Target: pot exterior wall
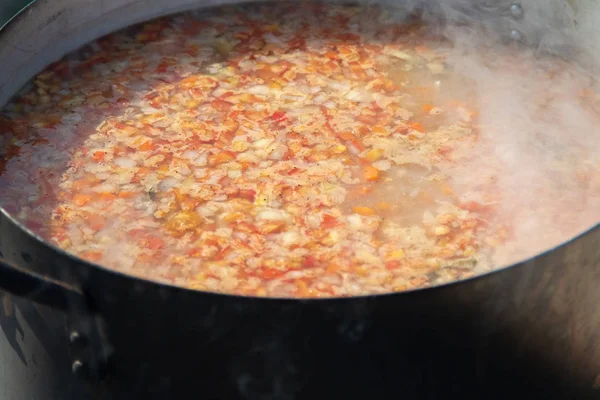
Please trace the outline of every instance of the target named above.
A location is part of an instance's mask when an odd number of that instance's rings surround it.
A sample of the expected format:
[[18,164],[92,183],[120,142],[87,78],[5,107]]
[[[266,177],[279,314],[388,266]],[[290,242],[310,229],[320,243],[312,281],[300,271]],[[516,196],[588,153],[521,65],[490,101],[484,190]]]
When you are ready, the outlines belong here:
[[[600,231],[595,231],[562,248],[525,264],[473,280],[430,290],[385,296],[324,301],[294,301],[247,299],[174,290],[164,290],[138,283],[133,291],[127,281],[120,288],[112,278],[95,287],[98,306],[107,317],[107,325],[114,349],[113,372],[123,377],[127,375],[145,389],[154,390],[157,398],[172,392],[188,396],[203,392],[210,398],[245,399],[378,398],[503,398],[520,395],[543,399],[599,398],[598,377],[600,373],[600,312],[597,307],[600,257],[598,246]],[[113,287],[112,301],[104,301],[102,287]],[[101,283],[104,277],[97,275],[93,280]]]
[[77,400],[83,398],[83,388],[78,381],[74,380],[70,371],[69,347],[65,325],[66,315],[45,307],[36,305],[28,301],[13,297],[6,293],[0,291],[0,399],[5,400]]
[[[97,382],[96,389],[111,395],[107,398],[140,398],[149,399],[186,398],[200,394],[211,399],[409,398],[505,398],[514,394],[546,399],[591,399],[599,397],[600,355],[600,290],[600,229],[595,229],[567,244],[530,261],[471,280],[420,291],[370,297],[322,300],[287,300],[247,298],[190,291],[132,278],[86,264],[58,252],[51,258],[31,258],[30,269],[38,270],[52,266],[53,274],[79,281],[102,325],[97,325],[106,345],[93,351],[109,353],[108,378]],[[20,254],[41,254],[52,249],[21,233],[21,230],[3,215],[0,219],[0,248],[8,258],[22,262]]]

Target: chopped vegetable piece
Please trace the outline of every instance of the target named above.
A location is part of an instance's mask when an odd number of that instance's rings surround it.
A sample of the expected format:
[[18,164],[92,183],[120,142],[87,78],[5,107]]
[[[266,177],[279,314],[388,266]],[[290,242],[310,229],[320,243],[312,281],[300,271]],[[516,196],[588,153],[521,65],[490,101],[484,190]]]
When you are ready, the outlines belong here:
[[83,206],[87,204],[91,200],[91,196],[87,194],[79,193],[75,195],[73,199],[73,203],[78,206]]
[[364,168],[364,179],[367,181],[375,181],[379,179],[379,170],[376,168],[372,166],[367,166],[365,167]]
[[412,123],[409,125],[411,129],[415,130],[422,133],[425,132],[425,128],[424,127],[421,123],[415,122],[416,123]]
[[354,207],[353,210],[356,213],[360,215],[367,216],[374,215],[375,213],[375,212],[372,208],[366,207]]

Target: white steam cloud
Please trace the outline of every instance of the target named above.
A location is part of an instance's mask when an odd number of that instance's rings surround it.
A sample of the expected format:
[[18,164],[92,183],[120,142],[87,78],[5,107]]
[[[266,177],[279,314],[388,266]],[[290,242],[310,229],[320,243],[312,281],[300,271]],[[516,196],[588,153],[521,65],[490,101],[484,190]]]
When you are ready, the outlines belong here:
[[557,245],[600,223],[600,106],[598,86],[595,77],[600,70],[600,3],[593,0],[524,0],[519,2],[496,0],[413,0],[401,1],[385,0],[372,2],[389,6],[392,19],[402,21],[414,12],[420,13],[426,21],[454,44],[447,61],[451,69],[464,75],[472,84],[479,110],[480,140],[474,156],[468,164],[461,167],[452,179],[466,192],[475,190],[489,179],[500,191],[500,217],[511,227],[512,241],[496,257],[494,264],[503,265],[531,256]]

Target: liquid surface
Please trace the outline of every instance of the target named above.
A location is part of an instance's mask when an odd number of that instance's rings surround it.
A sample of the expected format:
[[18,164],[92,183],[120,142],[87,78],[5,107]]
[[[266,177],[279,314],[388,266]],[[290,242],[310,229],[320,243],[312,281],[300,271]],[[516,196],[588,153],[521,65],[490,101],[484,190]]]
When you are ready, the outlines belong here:
[[[547,217],[563,209],[581,216],[596,207],[600,186],[598,157],[578,137],[551,137],[557,153],[538,152],[545,155],[533,178],[552,182],[527,186],[525,199],[514,200],[521,187],[507,165],[507,154],[497,139],[504,137],[501,113],[489,115],[488,94],[501,91],[484,85],[457,54],[456,45],[414,21],[395,22],[381,9],[338,6],[269,6],[219,9],[158,20],[106,37],[46,69],[5,109],[0,124],[2,206],[43,238],[82,258],[130,274],[196,289],[258,296],[313,297],[346,296],[407,290],[456,280],[494,269],[554,245],[598,221],[597,211],[580,220],[566,215],[559,230],[544,230],[533,221],[540,240],[527,243],[522,218],[535,209]],[[477,59],[479,72],[492,60],[504,77],[535,69],[539,87],[564,79],[582,100],[577,109],[598,117],[587,80],[561,75],[566,68],[560,61],[547,61],[541,66],[533,58],[506,53],[506,59]],[[540,112],[564,92],[545,90],[534,100]],[[582,197],[555,196],[575,189],[586,196]]]

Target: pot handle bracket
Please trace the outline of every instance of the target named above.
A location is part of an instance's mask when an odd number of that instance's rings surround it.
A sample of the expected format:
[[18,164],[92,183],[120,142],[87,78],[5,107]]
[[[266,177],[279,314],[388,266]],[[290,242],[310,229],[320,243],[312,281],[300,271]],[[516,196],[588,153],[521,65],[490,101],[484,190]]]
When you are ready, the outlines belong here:
[[106,337],[105,325],[102,317],[94,312],[90,302],[84,291],[74,286],[22,268],[0,257],[0,290],[14,296],[29,300],[37,304],[49,307],[67,313],[67,331],[70,348],[71,367],[73,374],[84,379],[97,380],[102,379],[106,373],[106,367],[110,350]]

